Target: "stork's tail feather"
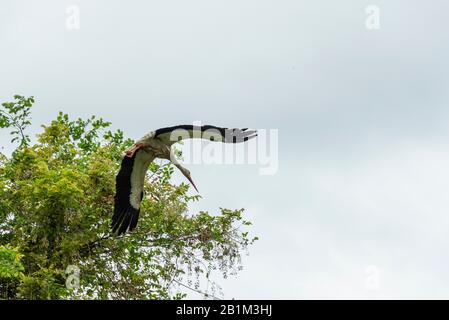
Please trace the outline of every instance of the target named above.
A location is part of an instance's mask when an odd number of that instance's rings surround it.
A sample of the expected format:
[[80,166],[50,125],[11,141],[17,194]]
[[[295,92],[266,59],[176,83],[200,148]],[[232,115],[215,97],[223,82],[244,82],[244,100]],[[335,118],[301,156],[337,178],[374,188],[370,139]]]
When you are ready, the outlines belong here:
[[124,234],[128,231],[134,230],[138,222],[140,213],[140,209],[136,209],[130,206],[129,207],[115,210],[112,220],[112,232],[118,235]]

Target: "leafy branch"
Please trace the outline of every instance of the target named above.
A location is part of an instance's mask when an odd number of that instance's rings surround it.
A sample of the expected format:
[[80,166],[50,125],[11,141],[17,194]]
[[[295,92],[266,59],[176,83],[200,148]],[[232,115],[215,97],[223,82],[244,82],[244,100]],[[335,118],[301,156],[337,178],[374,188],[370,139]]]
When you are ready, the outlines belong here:
[[20,95],[14,95],[14,102],[5,102],[0,105],[4,108],[0,110],[0,128],[8,128],[12,127],[14,129],[10,133],[13,137],[11,141],[13,143],[17,141],[21,141],[19,147],[25,147],[29,145],[30,141],[29,136],[25,134],[25,130],[31,123],[29,119],[31,112],[31,108],[35,100],[33,96],[26,98]]

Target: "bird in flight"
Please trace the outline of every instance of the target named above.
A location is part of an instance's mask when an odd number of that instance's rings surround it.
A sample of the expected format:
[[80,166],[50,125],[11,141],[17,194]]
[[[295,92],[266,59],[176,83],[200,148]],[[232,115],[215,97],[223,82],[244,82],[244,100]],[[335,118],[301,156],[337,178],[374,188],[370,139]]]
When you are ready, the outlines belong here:
[[240,129],[231,129],[218,127],[207,125],[200,126],[190,125],[180,125],[156,130],[149,133],[135,143],[131,148],[127,150],[121,164],[120,169],[116,177],[116,190],[114,212],[112,219],[112,232],[120,235],[128,231],[134,230],[138,222],[140,211],[140,206],[144,192],[144,184],[146,173],[151,162],[156,158],[166,159],[172,162],[190,182],[197,192],[199,192],[193,181],[189,170],[182,166],[177,160],[171,147],[175,143],[185,139],[199,138],[217,142],[230,143],[240,143],[251,139],[257,136],[256,130]]

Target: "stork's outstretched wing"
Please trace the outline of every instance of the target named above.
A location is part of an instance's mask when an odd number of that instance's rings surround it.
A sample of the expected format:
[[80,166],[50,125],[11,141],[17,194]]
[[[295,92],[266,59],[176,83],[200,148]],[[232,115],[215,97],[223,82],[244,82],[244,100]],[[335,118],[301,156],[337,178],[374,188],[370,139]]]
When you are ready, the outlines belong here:
[[154,137],[162,141],[169,146],[181,140],[188,139],[198,138],[227,143],[238,143],[246,141],[257,136],[257,132],[253,130],[233,128],[233,129],[219,127],[208,125],[199,126],[189,125],[179,125],[176,126],[158,129],[154,133]]
[[131,157],[126,156],[123,158],[120,170],[116,178],[116,190],[114,212],[112,220],[112,231],[119,235],[124,233],[129,230],[132,231],[136,226],[139,218],[140,210],[140,204],[143,198],[144,182],[145,177],[149,164],[154,160],[154,156],[146,151],[141,149]]

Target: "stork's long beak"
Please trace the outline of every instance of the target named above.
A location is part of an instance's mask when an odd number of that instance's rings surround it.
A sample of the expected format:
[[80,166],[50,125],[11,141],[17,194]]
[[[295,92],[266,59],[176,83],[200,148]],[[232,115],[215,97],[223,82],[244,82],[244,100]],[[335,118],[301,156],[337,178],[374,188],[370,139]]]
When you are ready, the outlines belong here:
[[197,188],[191,177],[191,175],[183,172],[184,175],[189,181],[197,192],[199,193],[198,189]]
[[189,181],[197,192],[199,193],[199,192],[193,180],[189,171],[190,170],[188,170],[180,165],[181,164],[175,164],[178,168]]

